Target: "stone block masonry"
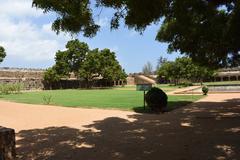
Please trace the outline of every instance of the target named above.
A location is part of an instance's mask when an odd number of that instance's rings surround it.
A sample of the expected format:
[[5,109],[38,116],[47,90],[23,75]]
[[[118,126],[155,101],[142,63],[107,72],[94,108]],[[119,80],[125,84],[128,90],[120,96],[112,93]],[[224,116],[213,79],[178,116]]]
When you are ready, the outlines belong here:
[[16,155],[15,146],[15,131],[13,129],[5,128],[0,126],[0,160],[15,160]]
[[44,88],[43,81],[44,70],[38,69],[33,69],[15,68],[0,68],[0,84],[22,83],[25,90],[39,89],[43,89]]
[[[35,69],[15,68],[11,68],[3,67],[5,68],[0,68],[0,84],[10,84],[19,83],[23,84],[24,90],[29,90],[56,89],[69,89],[80,88],[84,88],[88,87],[87,83],[83,80],[77,80],[73,75],[68,79],[62,79],[58,82],[54,82],[53,84],[49,84],[46,82],[44,82],[44,74],[45,70],[41,69]],[[97,79],[91,82],[93,87],[111,87],[114,85],[124,85],[125,83],[124,81],[106,82],[105,80],[101,79]],[[134,78],[130,80],[134,81]]]

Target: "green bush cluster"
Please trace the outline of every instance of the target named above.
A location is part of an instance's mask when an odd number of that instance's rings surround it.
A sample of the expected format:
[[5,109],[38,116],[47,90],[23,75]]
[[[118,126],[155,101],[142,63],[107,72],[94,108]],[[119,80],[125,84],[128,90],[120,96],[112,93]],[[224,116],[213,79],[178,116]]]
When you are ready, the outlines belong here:
[[207,95],[207,94],[209,90],[207,86],[203,86],[202,89],[203,95]]
[[167,107],[168,97],[165,92],[158,88],[154,87],[152,88],[147,92],[146,96],[146,100],[147,104],[151,109],[152,110],[156,112],[162,112],[166,111]]
[[14,84],[0,84],[0,93],[3,94],[20,93],[23,88],[23,84],[21,83],[16,83]]

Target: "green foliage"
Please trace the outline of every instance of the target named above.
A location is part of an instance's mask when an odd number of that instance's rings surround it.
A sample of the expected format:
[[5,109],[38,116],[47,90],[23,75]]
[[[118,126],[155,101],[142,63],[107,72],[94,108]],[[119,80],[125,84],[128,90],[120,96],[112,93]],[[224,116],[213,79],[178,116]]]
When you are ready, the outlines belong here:
[[79,68],[79,77],[80,77],[87,81],[88,88],[89,86],[90,88],[90,84],[93,79],[99,77],[100,75],[99,70],[101,69],[100,60],[100,55],[98,51],[98,49],[96,49],[94,50],[89,52],[87,55],[85,60],[82,64],[81,68]]
[[9,94],[10,90],[9,85],[7,84],[1,84],[0,86],[0,90],[1,94]]
[[209,90],[207,86],[203,86],[202,89],[203,94],[206,95],[207,95],[207,94]]
[[117,80],[122,80],[126,79],[127,76],[125,72],[120,65],[116,58],[115,53],[110,51],[109,49],[105,49],[100,51],[98,49],[94,49],[87,54],[86,58],[82,64],[82,66],[79,70],[79,75],[80,77],[85,79],[88,82],[92,81],[93,79],[101,76],[104,80],[110,81]]
[[2,62],[6,55],[5,49],[1,46],[0,47],[0,64]]
[[72,72],[76,74],[74,75],[78,75],[79,73],[79,69],[89,51],[89,48],[87,44],[76,39],[77,40],[72,40],[67,43],[66,46],[67,51],[59,51],[56,53],[55,60],[56,61],[55,68],[57,72],[58,75],[61,75],[61,77],[69,77],[69,74]]
[[154,111],[158,111],[157,112],[166,110],[168,99],[168,97],[165,92],[158,88],[154,87],[152,89],[147,92],[146,97],[146,102],[149,107]]
[[48,83],[56,82],[60,80],[60,76],[58,75],[56,70],[55,67],[51,67],[53,68],[48,68],[44,73],[44,80]]
[[3,94],[10,94],[14,93],[18,94],[22,92],[21,91],[23,88],[23,84],[21,83],[17,83],[13,84],[0,84],[0,93]]
[[97,49],[90,50],[87,44],[80,41],[76,39],[77,40],[72,40],[68,42],[66,46],[67,50],[65,51],[57,51],[55,58],[56,64],[51,68],[46,71],[44,75],[44,80],[49,83],[53,83],[58,81],[62,78],[68,78],[72,72],[79,80],[85,80],[89,86],[86,87],[91,87],[91,81],[95,78],[101,78],[106,81],[121,80],[126,80],[127,75],[117,60],[114,52],[112,52],[108,49],[99,50]]
[[52,12],[53,12],[57,13],[57,17],[55,21],[54,21],[52,25],[52,29],[58,33],[62,31],[63,32],[69,32],[72,34],[78,33],[79,32],[83,32],[85,37],[93,37],[99,29],[99,26],[95,24],[95,23],[92,16],[92,11],[90,8],[90,1],[88,0],[83,0],[65,1],[47,0],[49,1],[43,0],[33,0],[33,6],[38,8],[42,8],[43,9],[45,13]]
[[24,88],[24,84],[20,83],[16,83],[18,84],[15,84],[15,92],[17,93],[21,93],[21,90],[25,89]]
[[178,58],[173,62],[169,62],[171,61],[166,62],[161,66],[157,72],[159,77],[164,77],[165,79],[169,80],[176,85],[180,83],[178,82],[181,80],[188,80],[192,82],[199,82],[203,80],[203,79],[210,78],[213,76],[214,72],[213,70],[203,66],[200,66],[196,64],[194,64],[191,58],[183,57],[182,58]]
[[115,12],[112,17],[111,24],[111,29],[117,29],[120,25],[121,19],[129,29],[134,29],[142,33],[150,24],[159,22],[162,18],[163,22],[156,37],[157,41],[168,43],[168,48],[169,52],[173,52],[178,51],[183,54],[188,55],[194,61],[211,67],[236,66],[240,64],[240,43],[239,45],[240,37],[240,1],[236,0],[209,1],[203,0],[150,0],[110,0],[99,0],[91,1],[92,5],[90,5],[90,0],[59,1],[53,0],[33,0],[33,6],[44,10],[44,12],[53,12],[57,13],[57,18],[53,23],[52,27],[57,33],[60,31],[75,33],[83,32],[85,36],[91,37],[94,36],[99,29],[99,26],[95,24],[93,17],[100,15],[93,15],[92,11],[97,7],[102,10],[109,8],[113,9]]
[[[190,1],[186,0],[182,1],[173,0],[172,7],[169,13],[166,14],[165,19],[160,29],[156,39],[161,42],[166,42],[170,44],[168,48],[169,52],[173,52],[178,51],[191,57],[193,61],[205,65],[212,67],[221,67],[231,65],[237,65],[234,61],[240,58],[238,53],[240,48],[239,43],[237,46],[235,42],[239,41],[239,37],[240,31],[235,29],[240,26],[239,20],[240,16],[239,11],[240,4],[239,1],[232,0],[226,1],[206,1],[202,0]],[[238,19],[237,23],[232,19]],[[231,35],[234,33],[235,35]]]
[[100,70],[100,74],[103,78],[104,79],[109,81],[118,80],[125,80],[127,76],[125,72],[122,68],[118,61],[117,60],[114,52],[112,52],[108,49],[104,49],[100,51],[100,57],[99,62],[100,60],[100,65],[101,69]]
[[49,105],[50,104],[52,100],[52,96],[50,95],[43,95],[42,100],[43,98],[43,102],[45,105]]

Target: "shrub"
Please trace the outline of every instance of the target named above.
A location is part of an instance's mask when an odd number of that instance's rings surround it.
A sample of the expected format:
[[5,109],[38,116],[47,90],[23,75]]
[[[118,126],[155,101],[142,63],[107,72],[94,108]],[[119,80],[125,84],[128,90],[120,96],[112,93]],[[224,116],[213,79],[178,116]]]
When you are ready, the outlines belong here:
[[1,84],[0,88],[1,94],[9,94],[10,92],[10,88],[8,84]]
[[50,104],[52,100],[52,96],[50,95],[44,95],[43,98],[43,103],[47,105],[49,105]]
[[16,84],[0,84],[0,93],[3,94],[18,93],[20,93],[23,88],[23,84],[19,83],[14,83]]
[[209,90],[207,87],[208,86],[203,86],[202,89],[203,94],[206,95],[207,95],[207,94]]
[[22,83],[16,83],[15,86],[15,92],[17,93],[21,93],[21,89],[22,91],[23,89],[24,88]]
[[158,88],[154,87],[152,88],[147,92],[146,97],[146,101],[147,105],[151,108],[151,110],[158,112],[162,112],[166,110],[168,97],[167,96],[165,92]]

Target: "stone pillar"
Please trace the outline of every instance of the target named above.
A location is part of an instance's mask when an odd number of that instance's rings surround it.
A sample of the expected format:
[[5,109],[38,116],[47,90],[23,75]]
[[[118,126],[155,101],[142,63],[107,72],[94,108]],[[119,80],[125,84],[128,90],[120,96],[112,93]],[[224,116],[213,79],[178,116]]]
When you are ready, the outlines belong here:
[[5,128],[0,126],[0,160],[15,160],[16,153],[15,150],[15,131],[13,129]]
[[229,75],[228,77],[228,81],[231,81],[231,77]]

